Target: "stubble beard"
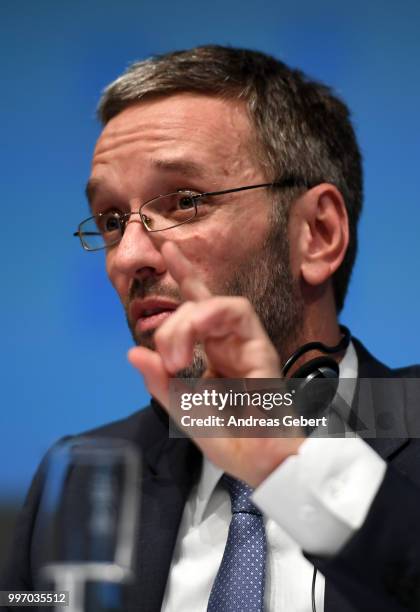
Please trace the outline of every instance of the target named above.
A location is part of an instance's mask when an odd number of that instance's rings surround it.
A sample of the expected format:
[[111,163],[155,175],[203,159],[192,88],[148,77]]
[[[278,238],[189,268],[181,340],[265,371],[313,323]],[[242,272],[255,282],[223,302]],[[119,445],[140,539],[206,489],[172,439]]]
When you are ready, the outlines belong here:
[[[277,350],[281,360],[285,359],[292,347],[297,345],[303,323],[303,301],[299,291],[297,281],[293,279],[291,271],[286,218],[272,223],[271,229],[261,250],[239,267],[217,292],[218,295],[237,296],[246,297],[252,304],[270,339]],[[170,288],[150,286],[143,282],[140,288],[140,283],[134,283],[130,297],[144,298],[149,294],[173,299],[178,302],[182,301],[179,292],[172,287]],[[200,378],[207,368],[204,350],[198,345],[194,351],[192,364],[177,373],[177,378]],[[135,343],[154,350],[154,330],[137,335],[127,316],[127,320]]]

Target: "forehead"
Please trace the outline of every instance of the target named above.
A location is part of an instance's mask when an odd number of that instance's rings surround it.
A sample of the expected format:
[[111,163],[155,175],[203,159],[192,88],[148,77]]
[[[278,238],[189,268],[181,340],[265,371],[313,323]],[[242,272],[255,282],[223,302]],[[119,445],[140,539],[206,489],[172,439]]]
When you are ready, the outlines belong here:
[[142,163],[160,160],[165,167],[164,161],[188,159],[199,165],[210,165],[216,172],[230,175],[243,171],[245,167],[256,164],[252,161],[253,141],[253,131],[244,102],[236,100],[227,100],[207,95],[192,93],[179,93],[170,96],[144,100],[125,109],[108,122],[99,138],[94,151],[93,168],[111,163],[125,164],[140,157]]

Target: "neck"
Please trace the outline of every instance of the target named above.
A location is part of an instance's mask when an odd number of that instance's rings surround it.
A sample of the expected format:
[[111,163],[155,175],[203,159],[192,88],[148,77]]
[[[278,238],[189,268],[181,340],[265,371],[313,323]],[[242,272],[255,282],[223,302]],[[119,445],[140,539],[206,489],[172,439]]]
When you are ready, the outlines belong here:
[[[307,343],[314,341],[318,341],[328,346],[333,346],[339,343],[342,336],[339,326],[334,298],[330,286],[323,290],[312,291],[310,299],[305,299],[303,321],[301,328],[296,334],[292,341],[287,343],[285,350],[280,350],[280,358],[282,364],[300,347]],[[317,351],[311,351],[302,356],[297,362],[295,368],[300,367],[309,360],[322,355]],[[344,357],[344,351],[331,356],[338,362]]]

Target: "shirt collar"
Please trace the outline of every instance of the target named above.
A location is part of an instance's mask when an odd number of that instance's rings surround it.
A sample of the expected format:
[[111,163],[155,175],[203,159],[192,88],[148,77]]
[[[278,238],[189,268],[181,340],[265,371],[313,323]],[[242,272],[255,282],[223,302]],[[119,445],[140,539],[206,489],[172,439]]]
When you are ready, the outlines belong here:
[[198,483],[194,513],[195,523],[201,523],[205,510],[214,491],[220,479],[223,474],[223,470],[214,465],[205,455],[203,459],[201,475]]
[[339,398],[339,402],[333,402],[333,406],[336,403],[336,409],[346,423],[349,420],[356,387],[358,372],[358,360],[355,348],[351,341],[343,358],[339,364],[339,381],[336,398]]
[[[350,341],[349,345],[345,353],[343,358],[339,364],[339,373],[340,379],[345,378],[351,378],[356,379],[358,374],[358,360],[356,351],[353,342]],[[339,385],[340,387],[341,380]]]

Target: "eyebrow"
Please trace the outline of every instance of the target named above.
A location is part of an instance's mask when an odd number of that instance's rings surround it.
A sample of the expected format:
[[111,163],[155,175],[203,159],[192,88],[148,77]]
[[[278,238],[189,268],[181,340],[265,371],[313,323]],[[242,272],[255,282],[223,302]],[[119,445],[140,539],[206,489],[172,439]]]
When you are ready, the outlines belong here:
[[[205,168],[201,165],[191,160],[183,159],[152,159],[152,165],[156,170],[182,174],[188,177],[202,179],[205,177]],[[90,178],[87,183],[85,189],[85,194],[90,208],[92,208],[92,202],[98,190],[104,188],[104,183],[100,179]]]
[[185,159],[152,159],[152,165],[157,169],[170,172],[176,172],[193,177],[200,178],[204,178],[205,172],[205,168],[200,164],[191,160]]

